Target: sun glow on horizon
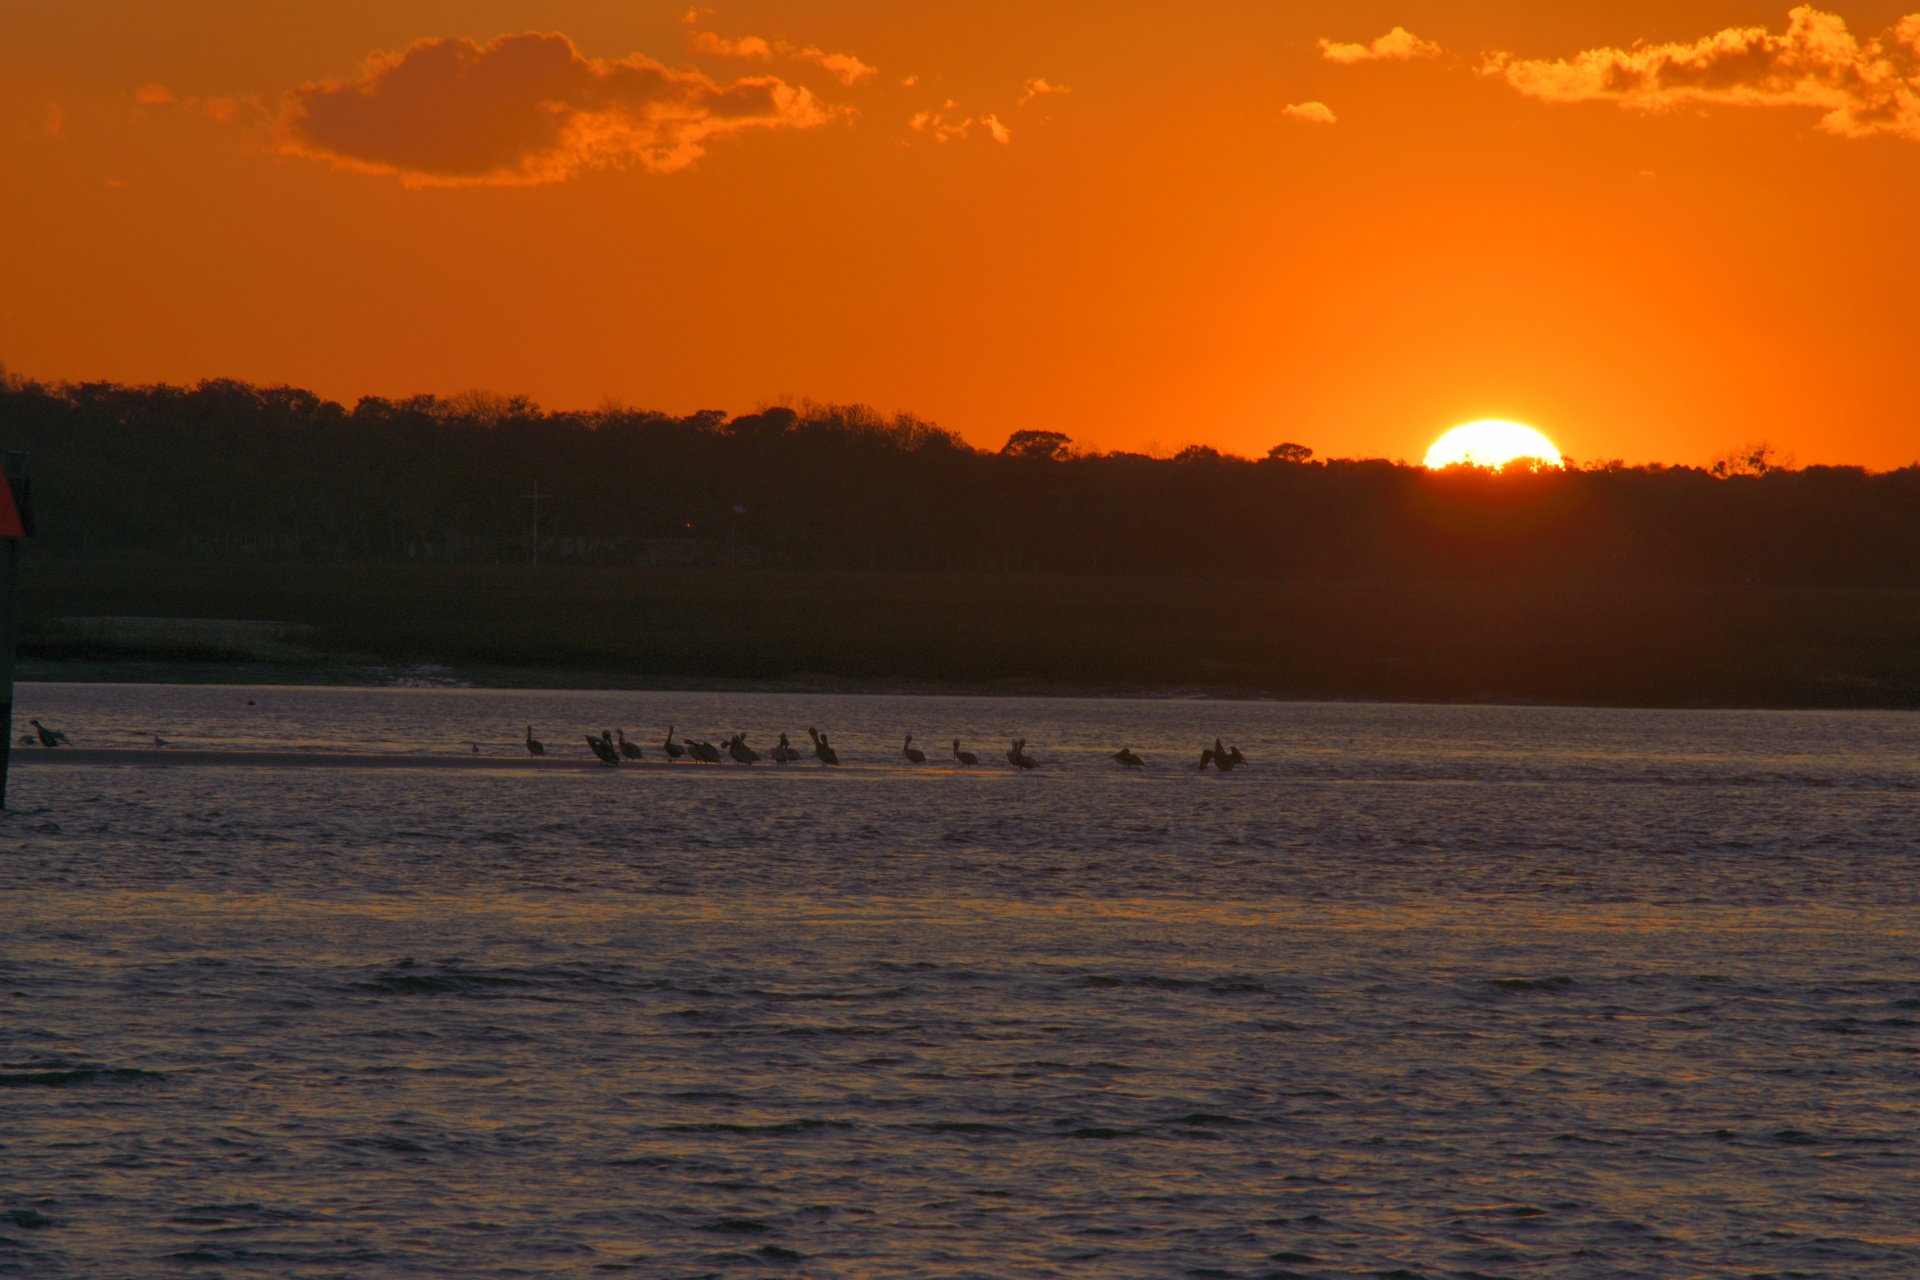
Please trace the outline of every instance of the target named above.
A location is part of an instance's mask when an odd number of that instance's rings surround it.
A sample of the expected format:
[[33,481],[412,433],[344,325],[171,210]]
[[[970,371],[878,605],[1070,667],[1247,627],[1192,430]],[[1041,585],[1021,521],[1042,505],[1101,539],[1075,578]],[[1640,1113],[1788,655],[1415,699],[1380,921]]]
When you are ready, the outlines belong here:
[[1559,449],[1542,432],[1523,424],[1501,420],[1481,420],[1453,428],[1434,443],[1425,456],[1423,465],[1431,470],[1459,464],[1498,469],[1518,459],[1528,459],[1550,468],[1562,465]]

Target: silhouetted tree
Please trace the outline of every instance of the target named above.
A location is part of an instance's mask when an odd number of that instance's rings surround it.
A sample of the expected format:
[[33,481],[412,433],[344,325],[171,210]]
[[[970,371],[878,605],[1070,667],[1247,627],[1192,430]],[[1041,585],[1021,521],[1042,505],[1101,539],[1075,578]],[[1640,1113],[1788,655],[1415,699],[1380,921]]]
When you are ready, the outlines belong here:
[[1021,430],[1013,433],[1000,451],[1003,456],[1057,460],[1064,460],[1072,454],[1072,440],[1063,433],[1046,430]]
[[1355,579],[1502,578],[1904,584],[1920,582],[1920,466],[1881,474],[1830,466],[1792,470],[1768,447],[1751,446],[1721,470],[1601,463],[1584,470],[1431,471],[1375,459],[1313,462],[1306,446],[1281,444],[1257,462],[1196,445],[1171,458],[1077,452],[1063,432],[1018,431],[999,452],[978,451],[943,428],[910,415],[807,402],[732,417],[707,409],[681,417],[609,404],[588,412],[549,412],[519,396],[363,398],[350,409],[301,390],[218,380],[191,386],[47,385],[14,378],[0,385],[0,448],[32,451],[40,529],[30,554],[434,560],[521,563],[527,559],[529,483],[554,496],[541,510],[541,559],[652,564],[767,564],[849,569],[1207,574]]
[[1783,455],[1765,440],[1718,454],[1707,470],[1717,477],[1724,478],[1736,476],[1762,476],[1774,471],[1790,469],[1793,463],[1791,455]]

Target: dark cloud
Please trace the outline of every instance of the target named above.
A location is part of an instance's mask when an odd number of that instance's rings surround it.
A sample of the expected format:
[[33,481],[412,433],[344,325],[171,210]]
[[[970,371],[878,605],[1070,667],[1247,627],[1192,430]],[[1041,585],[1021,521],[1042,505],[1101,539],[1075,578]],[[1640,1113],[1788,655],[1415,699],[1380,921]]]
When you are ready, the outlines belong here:
[[304,85],[287,93],[279,126],[281,151],[364,172],[392,175],[415,186],[526,185],[563,181],[585,168],[638,166],[660,174],[683,168],[703,155],[708,139],[752,129],[806,129],[825,123],[833,114],[806,90],[771,76],[746,77],[725,85],[691,70],[674,70],[639,55],[619,60],[587,59],[562,34],[528,33],[498,37],[483,46],[465,38],[420,40],[401,53],[377,53],[368,59],[357,78]]

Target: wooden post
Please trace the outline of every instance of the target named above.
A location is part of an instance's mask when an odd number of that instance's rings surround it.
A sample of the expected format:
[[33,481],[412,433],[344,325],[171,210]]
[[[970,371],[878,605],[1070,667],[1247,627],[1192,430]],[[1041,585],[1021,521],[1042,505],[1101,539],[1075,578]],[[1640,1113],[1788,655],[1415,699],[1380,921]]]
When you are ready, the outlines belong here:
[[0,456],[0,477],[7,482],[0,486],[0,810],[5,807],[13,725],[14,675],[18,606],[17,602],[18,570],[22,540],[32,534],[32,514],[27,464],[28,454],[10,451]]

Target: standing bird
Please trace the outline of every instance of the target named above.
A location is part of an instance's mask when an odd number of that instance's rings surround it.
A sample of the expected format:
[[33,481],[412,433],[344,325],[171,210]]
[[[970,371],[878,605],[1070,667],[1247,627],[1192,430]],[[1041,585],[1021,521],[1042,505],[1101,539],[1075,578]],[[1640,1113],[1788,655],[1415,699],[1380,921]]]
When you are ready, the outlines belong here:
[[728,743],[728,754],[737,762],[748,765],[752,765],[760,758],[759,754],[746,745],[744,734],[737,732]]
[[813,748],[816,756],[823,764],[836,766],[840,763],[837,754],[828,742],[827,738],[810,725],[808,731],[813,742]]
[[39,743],[46,748],[52,748],[62,745],[71,745],[65,733],[45,726],[36,718],[29,721],[36,731]]
[[536,756],[543,756],[545,752],[544,744],[534,737],[531,725],[526,729],[525,746],[530,754]]
[[1008,761],[1017,768],[1028,770],[1037,768],[1037,760],[1025,752],[1026,739],[1022,738],[1013,741],[1007,755]]
[[696,762],[700,763],[721,764],[721,757],[719,751],[711,743],[689,739],[683,739],[692,758]]
[[925,764],[926,756],[923,750],[912,747],[913,738],[911,734],[907,734],[903,746],[903,753],[910,763],[917,764]]
[[970,751],[963,751],[960,747],[960,740],[954,739],[952,748],[953,754],[957,762],[963,766],[973,766],[978,764],[978,756]]
[[625,738],[624,730],[617,730],[618,743],[618,749],[622,757],[627,759],[638,760],[644,757],[642,751],[638,745],[630,742]]
[[1144,767],[1145,762],[1143,758],[1124,746],[1120,751],[1116,752],[1112,758],[1127,768],[1132,769]]
[[604,733],[601,737],[597,738],[590,734],[584,735],[586,741],[592,751],[603,765],[618,766],[621,759],[612,743],[610,733]]
[[779,743],[770,753],[771,757],[775,762],[783,764],[798,760],[802,754],[790,745],[788,737],[784,732],[779,735]]
[[663,748],[670,762],[679,760],[686,754],[683,748],[675,741],[674,736],[676,726],[670,726],[665,740],[663,744]]

